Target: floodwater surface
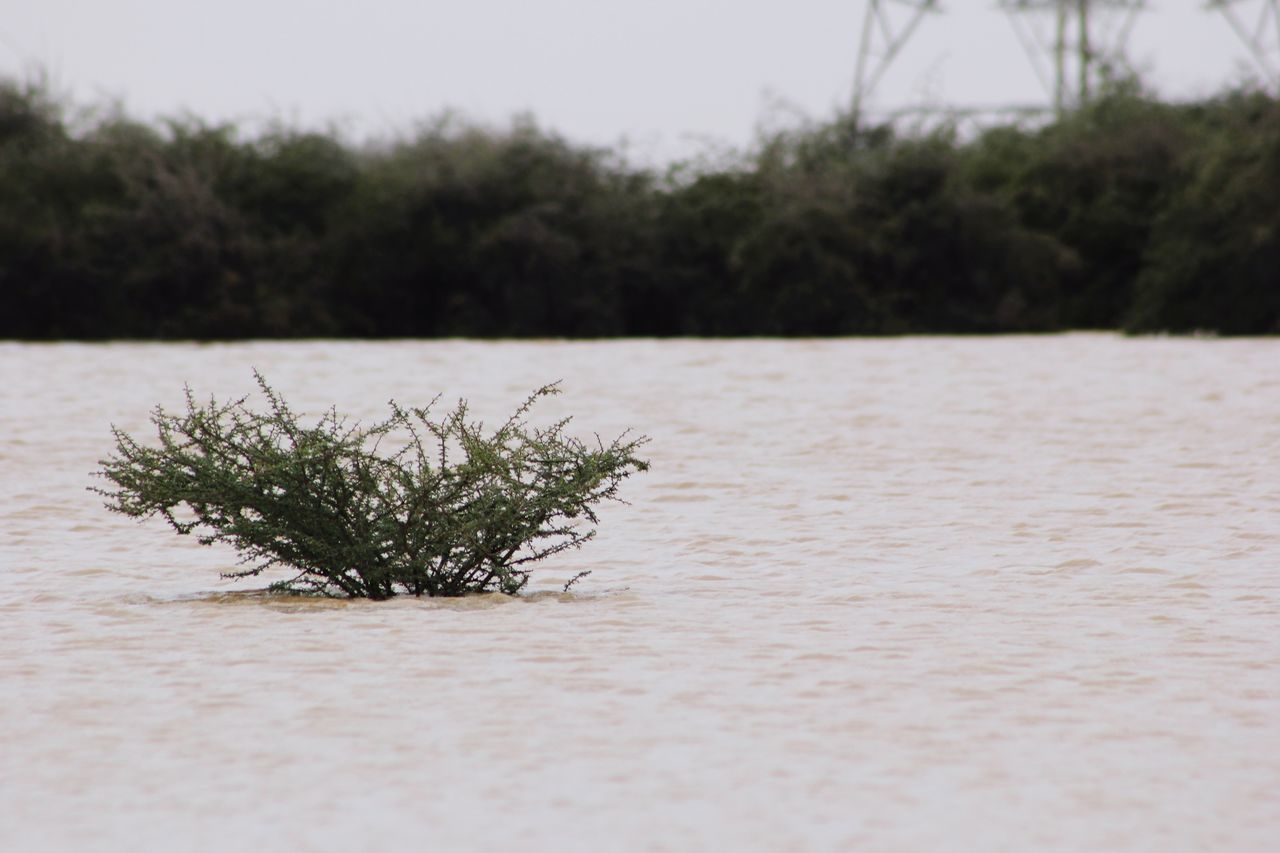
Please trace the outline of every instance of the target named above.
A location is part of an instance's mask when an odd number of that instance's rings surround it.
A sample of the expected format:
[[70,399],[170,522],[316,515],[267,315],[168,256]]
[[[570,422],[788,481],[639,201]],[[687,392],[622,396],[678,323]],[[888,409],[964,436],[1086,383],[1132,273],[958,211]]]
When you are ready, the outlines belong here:
[[[1104,336],[802,341],[265,343],[238,345],[0,345],[0,849],[17,851],[684,850],[1273,850],[1280,835],[1280,340],[1130,340]],[[256,595],[264,580],[222,581],[236,554],[108,513],[85,487],[111,444],[109,424],[145,434],[152,405],[180,408],[183,383],[220,399],[251,392],[256,366],[298,410],[381,418],[388,398],[414,404],[467,396],[476,415],[497,423],[536,386],[561,379],[565,393],[534,410],[534,422],[572,414],[580,435],[646,432],[653,470],[623,485],[629,505],[605,505],[598,540],[539,567],[527,595],[456,600],[314,601]],[[594,573],[563,594],[564,581],[587,569]]]

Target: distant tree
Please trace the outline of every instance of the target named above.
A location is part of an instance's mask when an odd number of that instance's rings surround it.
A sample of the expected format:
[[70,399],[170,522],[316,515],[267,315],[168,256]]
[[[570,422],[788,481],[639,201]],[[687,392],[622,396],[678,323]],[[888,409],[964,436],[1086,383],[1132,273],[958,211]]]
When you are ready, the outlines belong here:
[[1129,331],[1214,332],[1225,334],[1280,334],[1280,177],[1280,102],[1260,93],[1237,93],[1208,108],[1205,118],[1212,130],[1187,163],[1183,185],[1154,223],[1153,234],[1127,322]]

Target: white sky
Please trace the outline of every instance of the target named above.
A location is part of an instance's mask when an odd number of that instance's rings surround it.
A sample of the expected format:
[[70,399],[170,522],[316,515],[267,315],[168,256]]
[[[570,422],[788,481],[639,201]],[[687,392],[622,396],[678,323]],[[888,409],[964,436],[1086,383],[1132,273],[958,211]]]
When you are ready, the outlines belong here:
[[[711,141],[744,146],[768,115],[825,118],[850,100],[864,0],[392,0],[0,0],[0,72],[17,76],[39,65],[80,102],[119,97],[132,115],[145,118],[188,110],[210,121],[282,119],[310,126],[334,120],[357,136],[396,131],[450,106],[480,120],[499,121],[523,110],[575,141],[614,145],[625,138],[641,160],[686,154]],[[877,108],[933,103],[1045,102],[1047,97],[995,0],[948,0],[946,13],[928,18],[883,81],[872,103]],[[1243,77],[1250,67],[1247,53],[1221,15],[1204,11],[1202,0],[1154,0],[1135,28],[1128,55],[1159,92],[1176,98],[1209,93]]]

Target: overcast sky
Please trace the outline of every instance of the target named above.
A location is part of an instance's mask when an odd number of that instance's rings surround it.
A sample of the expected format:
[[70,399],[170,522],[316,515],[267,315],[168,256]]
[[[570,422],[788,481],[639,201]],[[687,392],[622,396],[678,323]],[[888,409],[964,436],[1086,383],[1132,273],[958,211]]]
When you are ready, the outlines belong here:
[[[626,137],[640,158],[673,156],[712,140],[731,145],[748,144],[761,119],[784,120],[789,111],[824,118],[849,102],[865,0],[359,0],[199,0],[0,0],[0,71],[17,76],[39,65],[80,102],[119,97],[132,114],[146,118],[189,110],[207,119],[249,121],[280,118],[310,126],[334,120],[357,136],[400,130],[449,106],[491,122],[525,111],[574,140],[610,145]],[[995,0],[948,0],[946,13],[927,18],[876,91],[873,106],[887,108],[924,103],[1044,102],[1048,98]],[[1159,92],[1176,98],[1208,93],[1244,76],[1248,55],[1220,15],[1204,11],[1202,0],[1156,0],[1136,25],[1129,56]]]

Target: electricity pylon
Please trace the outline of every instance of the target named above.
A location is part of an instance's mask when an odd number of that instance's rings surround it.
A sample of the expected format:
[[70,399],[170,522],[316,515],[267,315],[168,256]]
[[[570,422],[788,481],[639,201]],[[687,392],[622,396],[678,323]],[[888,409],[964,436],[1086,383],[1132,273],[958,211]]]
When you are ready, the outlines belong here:
[[1238,36],[1244,43],[1260,72],[1273,89],[1280,90],[1280,0],[1209,0],[1208,6],[1222,13]]
[[999,5],[1008,15],[1016,33],[1059,114],[1089,101],[1103,76],[1125,64],[1124,50],[1137,15],[1145,6],[1144,0],[1001,0]]
[[852,111],[855,118],[859,115],[864,103],[907,41],[915,31],[926,13],[938,9],[938,0],[866,0],[866,11],[857,54]]

